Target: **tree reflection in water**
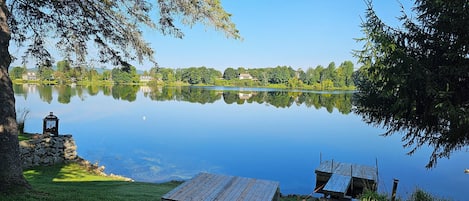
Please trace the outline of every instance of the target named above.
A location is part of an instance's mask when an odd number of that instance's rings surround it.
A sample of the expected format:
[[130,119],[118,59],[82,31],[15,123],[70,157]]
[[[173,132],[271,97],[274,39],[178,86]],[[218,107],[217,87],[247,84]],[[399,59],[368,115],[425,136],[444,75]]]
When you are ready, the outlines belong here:
[[208,87],[154,87],[125,85],[103,86],[75,86],[73,87],[64,85],[52,86],[26,85],[15,85],[15,94],[27,97],[28,90],[37,90],[42,100],[50,103],[53,99],[53,93],[57,94],[59,103],[68,104],[73,96],[77,96],[83,101],[86,97],[85,95],[96,96],[100,91],[106,96],[111,96],[117,100],[122,100],[132,102],[137,100],[137,94],[140,90],[144,97],[148,98],[154,101],[180,101],[204,104],[213,103],[217,101],[222,101],[228,104],[251,104],[255,103],[262,104],[267,104],[279,108],[287,108],[293,105],[304,105],[307,107],[313,107],[317,109],[325,108],[329,113],[333,112],[334,108],[343,114],[349,114],[352,110],[352,104],[351,100],[353,92],[333,92],[329,93],[325,92],[298,91],[261,89],[244,90],[231,88],[227,89],[221,88],[215,89]]
[[[410,104],[403,104],[404,101],[400,100],[394,96],[385,96],[381,94],[366,93],[355,93],[354,98],[354,112],[362,116],[363,121],[377,127],[382,127],[387,130],[382,136],[389,136],[395,133],[403,133],[402,140],[404,142],[403,146],[411,150],[407,153],[411,155],[417,151],[420,147],[428,146],[434,149],[426,166],[428,168],[435,167],[439,158],[449,158],[452,152],[463,149],[469,145],[469,113],[468,109],[469,105],[461,105],[449,107],[443,107],[439,104],[434,104],[433,97],[422,97],[418,100],[425,100],[425,104],[419,104],[420,107]],[[406,103],[413,103],[411,101]]]

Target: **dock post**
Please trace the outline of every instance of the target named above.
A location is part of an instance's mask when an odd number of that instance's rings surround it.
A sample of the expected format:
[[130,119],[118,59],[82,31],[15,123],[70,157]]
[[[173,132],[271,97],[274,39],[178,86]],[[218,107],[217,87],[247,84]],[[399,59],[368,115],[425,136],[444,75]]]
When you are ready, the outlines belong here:
[[351,163],[350,168],[350,177],[352,178],[351,181],[351,190],[353,193],[354,188],[353,181],[353,169],[352,171],[353,166]]
[[392,194],[391,201],[395,201],[396,195],[397,187],[399,180],[397,179],[393,179],[393,183]]
[[377,156],[375,160],[376,160],[376,183],[373,190],[376,191],[378,190],[379,178],[379,172],[378,165],[378,161]]

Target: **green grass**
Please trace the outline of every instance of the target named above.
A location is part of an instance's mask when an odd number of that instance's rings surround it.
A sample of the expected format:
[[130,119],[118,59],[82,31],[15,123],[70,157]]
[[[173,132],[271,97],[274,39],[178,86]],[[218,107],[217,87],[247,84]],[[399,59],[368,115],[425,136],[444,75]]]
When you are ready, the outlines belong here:
[[280,201],[319,201],[319,199],[317,198],[312,197],[304,195],[288,195],[280,197]]
[[18,136],[19,141],[29,140],[33,138],[35,135],[36,134],[21,133],[19,133]]
[[69,164],[59,165],[48,167],[39,167],[29,170],[24,171],[25,177],[34,189],[30,191],[21,193],[6,195],[0,195],[0,200],[11,201],[47,200],[54,201],[73,200],[82,201],[121,200],[133,200],[137,201],[146,200],[160,200],[163,195],[171,190],[182,182],[169,182],[160,184],[137,182],[126,182],[123,178],[117,177],[102,176],[89,172],[83,166],[73,163]]

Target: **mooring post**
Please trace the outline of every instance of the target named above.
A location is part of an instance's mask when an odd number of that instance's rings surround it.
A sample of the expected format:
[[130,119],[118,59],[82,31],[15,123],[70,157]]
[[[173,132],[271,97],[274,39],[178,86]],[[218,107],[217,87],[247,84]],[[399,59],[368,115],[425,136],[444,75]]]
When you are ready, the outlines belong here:
[[397,179],[393,179],[393,182],[392,195],[391,201],[395,201],[396,195],[397,187],[399,180]]
[[[376,184],[379,184],[379,176],[378,161],[376,157],[376,159]],[[374,189],[377,190],[377,189],[378,188]]]
[[351,169],[350,170],[351,184],[351,190],[353,193],[354,188],[353,181],[353,169],[352,171],[353,166],[351,163],[350,167]]

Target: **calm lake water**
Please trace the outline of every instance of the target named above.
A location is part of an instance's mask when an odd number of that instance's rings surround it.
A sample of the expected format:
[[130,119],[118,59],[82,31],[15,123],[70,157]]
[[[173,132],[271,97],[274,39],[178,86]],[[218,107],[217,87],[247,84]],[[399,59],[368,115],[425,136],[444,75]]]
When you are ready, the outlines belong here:
[[78,154],[85,159],[106,166],[106,172],[133,178],[137,181],[158,182],[189,179],[200,172],[206,172],[279,181],[282,194],[309,194],[314,190],[315,180],[314,170],[319,164],[321,159],[375,166],[377,161],[379,172],[379,191],[391,193],[393,178],[399,179],[398,194],[406,198],[417,186],[440,196],[466,201],[469,175],[464,173],[464,169],[469,168],[468,151],[453,153],[450,159],[440,159],[435,169],[427,170],[425,167],[432,149],[422,148],[412,156],[408,156],[402,146],[399,135],[388,137],[379,136],[384,130],[367,125],[352,111],[351,92],[329,92],[288,91],[265,89],[209,87],[162,88],[134,87],[88,87],[16,85],[15,90],[17,110],[30,110],[25,130],[29,132],[42,132],[42,119],[52,111],[60,118],[60,134],[73,134],[78,146]]

